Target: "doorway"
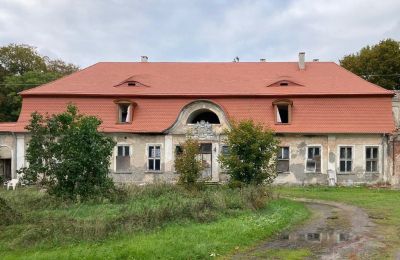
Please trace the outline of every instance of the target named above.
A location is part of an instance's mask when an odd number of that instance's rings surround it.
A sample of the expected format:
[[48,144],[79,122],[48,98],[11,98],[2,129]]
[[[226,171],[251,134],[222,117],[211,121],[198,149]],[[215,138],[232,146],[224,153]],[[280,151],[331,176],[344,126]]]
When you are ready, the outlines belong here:
[[210,143],[201,143],[200,145],[200,149],[199,158],[201,161],[204,168],[203,167],[202,176],[200,176],[204,179],[212,179],[212,144]]
[[0,159],[0,168],[3,179],[3,181],[8,181],[12,179],[11,174],[11,159]]

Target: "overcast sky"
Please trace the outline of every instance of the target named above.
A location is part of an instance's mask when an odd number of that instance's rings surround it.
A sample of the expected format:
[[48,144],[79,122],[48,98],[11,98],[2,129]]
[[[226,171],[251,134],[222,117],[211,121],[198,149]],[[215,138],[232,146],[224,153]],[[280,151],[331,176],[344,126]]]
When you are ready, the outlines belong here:
[[272,61],[295,61],[299,51],[305,51],[307,60],[318,58],[323,61],[338,61],[342,56],[356,51],[368,44],[374,44],[385,38],[400,40],[400,0],[337,0],[329,1],[317,0],[313,1],[307,0],[222,1],[201,0],[197,1],[185,0],[154,1],[134,0],[0,0],[0,46],[12,43],[25,43],[37,47],[40,53],[85,67],[99,61],[138,61],[141,55],[149,55],[149,61],[232,61],[235,56],[239,56],[241,61],[256,61],[262,58]]

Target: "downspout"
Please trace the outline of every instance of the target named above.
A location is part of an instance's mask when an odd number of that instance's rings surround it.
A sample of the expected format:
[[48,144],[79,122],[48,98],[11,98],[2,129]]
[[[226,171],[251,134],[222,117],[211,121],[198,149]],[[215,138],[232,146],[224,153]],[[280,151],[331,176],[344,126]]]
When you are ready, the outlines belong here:
[[[16,178],[17,176],[17,138],[15,132],[11,132],[11,133],[14,138],[14,147],[16,148],[12,150],[13,154],[12,158],[12,178]],[[13,176],[14,175],[15,173],[15,176]]]
[[382,137],[382,167],[381,171],[382,171],[383,182],[387,182],[387,177],[385,171],[385,158],[386,150],[387,150],[385,146],[385,137],[387,141],[386,134],[383,134]]

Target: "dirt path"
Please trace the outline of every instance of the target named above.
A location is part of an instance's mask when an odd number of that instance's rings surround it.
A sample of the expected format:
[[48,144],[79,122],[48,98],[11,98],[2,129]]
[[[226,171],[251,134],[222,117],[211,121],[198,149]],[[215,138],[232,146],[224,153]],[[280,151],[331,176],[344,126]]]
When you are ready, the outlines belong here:
[[281,234],[274,240],[261,244],[249,251],[233,256],[232,259],[269,259],[268,252],[272,250],[305,249],[312,252],[313,256],[307,258],[314,259],[366,259],[379,258],[375,251],[384,245],[381,238],[376,235],[374,231],[375,225],[369,218],[367,214],[361,209],[356,207],[340,203],[307,199],[294,199],[297,201],[304,202],[313,214],[312,218],[303,225],[295,229]]

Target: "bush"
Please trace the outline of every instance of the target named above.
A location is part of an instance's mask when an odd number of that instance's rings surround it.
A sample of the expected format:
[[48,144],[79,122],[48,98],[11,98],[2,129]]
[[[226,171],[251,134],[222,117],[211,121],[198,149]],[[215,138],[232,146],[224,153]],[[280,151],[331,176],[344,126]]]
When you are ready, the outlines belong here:
[[56,196],[74,200],[80,199],[83,200],[109,195],[114,189],[113,181],[108,176],[111,153],[115,144],[113,140],[97,130],[101,123],[97,117],[80,115],[76,107],[72,105],[69,105],[66,112],[59,114],[46,117],[37,113],[33,113],[30,123],[27,127],[31,135],[31,139],[28,145],[26,157],[30,167],[23,169],[24,179],[31,182],[36,182],[45,187],[48,192]]
[[179,179],[178,183],[183,184],[187,186],[194,187],[200,177],[201,173],[203,169],[202,162],[198,159],[199,149],[199,144],[196,140],[189,138],[181,145],[182,149],[181,153],[177,154],[175,161],[175,169],[179,175]]
[[277,150],[278,141],[274,133],[271,129],[265,128],[260,124],[256,124],[251,120],[245,120],[238,123],[234,122],[233,121],[231,130],[226,130],[227,142],[229,149],[229,154],[222,154],[219,159],[223,167],[227,169],[227,172],[230,176],[234,186],[241,186],[237,183],[240,182],[247,184],[253,184],[272,183],[276,175],[276,167],[275,158]]

